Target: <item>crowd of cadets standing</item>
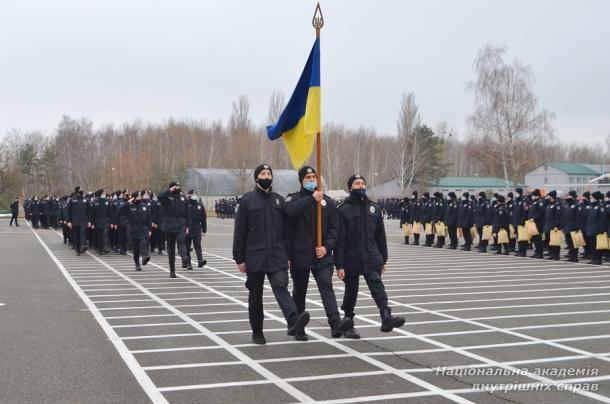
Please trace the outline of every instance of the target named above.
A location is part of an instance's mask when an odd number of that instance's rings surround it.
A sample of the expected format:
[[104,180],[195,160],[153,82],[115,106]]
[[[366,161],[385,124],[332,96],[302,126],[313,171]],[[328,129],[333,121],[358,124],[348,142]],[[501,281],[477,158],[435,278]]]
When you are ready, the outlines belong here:
[[[68,244],[80,255],[89,249],[94,249],[100,256],[111,252],[126,255],[130,249],[133,253],[136,270],[141,270],[140,264],[145,265],[149,262],[151,251],[161,256],[167,244],[175,245],[177,239],[183,269],[192,270],[191,244],[196,253],[198,267],[203,267],[206,263],[202,256],[201,239],[207,230],[207,219],[204,206],[194,189],[185,194],[177,186],[169,196],[169,189],[157,195],[147,190],[130,192],[126,189],[107,193],[103,188],[95,192],[86,194],[77,186],[72,194],[59,198],[46,196],[40,199],[35,196],[24,201],[25,218],[36,228],[62,230],[64,244]],[[169,251],[171,276],[175,278],[174,254]],[[180,201],[183,211],[179,215],[174,212],[177,208],[174,199]],[[175,237],[175,232],[184,232],[184,237]]]
[[237,203],[238,197],[228,199],[222,198],[215,202],[215,212],[217,217],[221,219],[234,218],[235,212],[235,208]]
[[440,191],[430,195],[427,191],[420,197],[416,190],[411,197],[400,200],[400,226],[404,230],[405,244],[410,244],[428,247],[442,248],[447,244],[449,249],[458,249],[458,238],[463,238],[462,250],[470,251],[475,237],[479,240],[476,250],[485,254],[489,248],[506,255],[511,253],[524,258],[528,249],[533,248],[534,252],[531,258],[543,259],[545,252],[549,260],[560,260],[562,240],[567,244],[567,262],[579,262],[579,247],[584,248],[580,258],[589,259],[589,264],[601,265],[602,260],[610,261],[610,256],[607,243],[610,232],[610,191],[605,195],[598,191],[586,192],[579,196],[573,190],[561,199],[554,190],[543,196],[538,188],[524,195],[523,188],[517,188],[515,193],[510,192],[506,195],[494,194],[490,200],[484,191],[474,196],[465,191],[459,199],[454,192],[449,192],[446,197]]

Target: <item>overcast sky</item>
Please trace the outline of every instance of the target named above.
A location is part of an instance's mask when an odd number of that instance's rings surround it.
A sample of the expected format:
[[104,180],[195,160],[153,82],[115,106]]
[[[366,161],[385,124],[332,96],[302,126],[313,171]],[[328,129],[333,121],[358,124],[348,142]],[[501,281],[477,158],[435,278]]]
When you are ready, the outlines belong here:
[[[0,4],[0,136],[11,128],[51,132],[63,115],[90,118],[96,125],[129,121],[159,122],[170,117],[227,121],[233,101],[243,93],[250,98],[252,121],[264,124],[271,91],[282,90],[288,98],[303,67],[315,35],[310,23],[316,1],[177,0],[167,1],[143,0],[3,0]],[[414,90],[423,121],[433,126],[442,119],[464,134],[466,117],[472,110],[472,94],[465,92],[466,83],[474,79],[473,62],[478,50],[486,43],[508,46],[509,59],[517,58],[532,67],[536,80],[534,90],[542,107],[556,113],[555,128],[560,140],[602,142],[610,131],[610,0],[555,0],[397,0],[393,1],[327,0],[321,2],[326,22],[322,35],[322,68],[323,120],[343,123],[349,127],[366,126],[393,135],[401,93]]]

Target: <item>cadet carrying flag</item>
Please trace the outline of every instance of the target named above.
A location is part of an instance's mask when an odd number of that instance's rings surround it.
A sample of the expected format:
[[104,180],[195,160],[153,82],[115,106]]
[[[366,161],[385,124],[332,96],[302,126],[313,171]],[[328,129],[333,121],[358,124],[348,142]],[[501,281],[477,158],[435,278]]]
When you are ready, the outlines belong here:
[[316,136],[320,131],[321,122],[320,111],[321,94],[320,89],[320,42],[319,37],[314,43],[305,67],[293,93],[286,107],[280,116],[276,124],[267,127],[267,135],[272,141],[282,137],[295,169],[298,170],[311,155]]

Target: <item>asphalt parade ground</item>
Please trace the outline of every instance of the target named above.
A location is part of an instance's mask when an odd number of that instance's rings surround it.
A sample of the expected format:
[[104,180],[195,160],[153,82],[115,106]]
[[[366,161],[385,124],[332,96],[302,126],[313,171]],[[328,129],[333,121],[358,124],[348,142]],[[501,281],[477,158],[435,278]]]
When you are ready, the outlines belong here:
[[[266,292],[265,347],[252,344],[247,312],[247,289],[231,258],[232,220],[208,219],[208,234],[203,241],[207,267],[190,271],[178,269],[178,279],[169,279],[167,257],[155,255],[142,272],[135,272],[132,257],[115,254],[99,257],[93,252],[77,257],[54,230],[32,230],[28,225],[9,229],[7,220],[0,223],[0,403],[42,402],[209,403],[382,402],[573,403],[610,402],[610,265],[598,266],[403,245],[397,222],[387,221],[390,261],[383,277],[394,314],[406,316],[406,326],[387,334],[379,332],[379,313],[362,280],[354,324],[362,336],[362,340],[331,339],[316,285],[311,283],[307,303],[312,320],[307,330],[309,342],[298,342],[287,336],[285,322],[269,288]],[[342,283],[335,279],[335,290],[340,304],[343,293]]]

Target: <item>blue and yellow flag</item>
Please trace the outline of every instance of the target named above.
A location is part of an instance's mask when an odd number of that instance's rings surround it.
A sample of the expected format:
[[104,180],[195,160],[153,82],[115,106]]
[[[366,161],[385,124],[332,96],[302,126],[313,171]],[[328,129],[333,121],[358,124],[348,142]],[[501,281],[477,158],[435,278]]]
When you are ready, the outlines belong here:
[[298,170],[311,155],[316,136],[320,129],[321,124],[320,111],[321,96],[320,89],[320,41],[318,37],[315,42],[298,83],[286,107],[280,116],[276,124],[267,127],[268,137],[272,140],[283,138],[294,168]]

